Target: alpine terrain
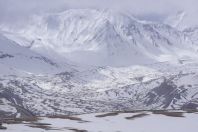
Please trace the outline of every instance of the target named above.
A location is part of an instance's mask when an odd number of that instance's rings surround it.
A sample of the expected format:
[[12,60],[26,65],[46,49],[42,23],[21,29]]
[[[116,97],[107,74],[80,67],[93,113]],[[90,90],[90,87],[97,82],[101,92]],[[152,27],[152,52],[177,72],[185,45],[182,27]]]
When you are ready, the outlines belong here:
[[89,9],[70,9],[60,13],[51,13],[31,16],[23,25],[14,24],[16,25],[0,24],[0,117],[26,117],[39,116],[62,115],[72,115],[76,114],[118,111],[145,110],[166,110],[170,109],[181,110],[198,110],[198,26],[187,28],[181,30],[182,20],[185,19],[185,13],[181,12],[163,23],[157,23],[140,20],[128,12],[123,12],[115,10]]

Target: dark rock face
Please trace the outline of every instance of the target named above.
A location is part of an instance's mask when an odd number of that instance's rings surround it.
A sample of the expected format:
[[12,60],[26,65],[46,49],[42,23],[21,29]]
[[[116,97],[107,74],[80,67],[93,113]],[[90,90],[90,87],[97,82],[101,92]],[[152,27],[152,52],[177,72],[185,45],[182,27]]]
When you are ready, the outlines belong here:
[[171,103],[175,103],[177,100],[181,99],[181,98],[184,94],[186,90],[184,87],[178,87],[170,80],[165,79],[163,83],[159,86],[150,91],[147,95],[147,96],[145,97],[149,99],[144,103],[148,106],[154,104],[159,104],[163,107],[161,108],[167,108]]
[[13,92],[12,94],[12,91],[8,89],[6,89],[0,93],[0,98],[5,98],[6,99],[12,103],[18,105],[16,104],[21,105],[22,105],[22,101],[19,96],[14,94]]
[[1,125],[3,125],[0,117],[0,130],[4,130],[8,128],[5,127]]
[[45,57],[41,56],[35,56],[37,57],[33,56],[32,55],[31,59],[35,59],[40,60],[53,66],[58,67],[58,65],[56,63],[49,59]]
[[195,100],[188,102],[182,106],[182,109],[187,110],[194,110],[198,109],[198,99],[195,99]]
[[[34,114],[25,108],[24,108],[23,104],[23,100],[17,95],[12,92],[11,90],[6,89],[1,92],[0,93],[0,98],[3,98],[10,102],[10,105],[15,107],[17,109],[17,113],[20,113],[21,117],[33,117],[34,115]],[[7,118],[7,116],[14,117],[16,116],[16,114],[7,112],[5,111],[0,111],[0,115],[3,115],[2,116],[6,115]],[[1,118],[2,118],[1,116],[0,117]]]
[[71,72],[61,72],[63,73],[55,74],[60,77],[62,77],[60,78],[64,81],[67,81],[71,79],[73,77],[74,77],[73,73]]
[[0,53],[0,59],[9,58],[13,58],[15,56],[8,54],[3,54],[1,51]]
[[0,130],[6,130],[7,128],[3,126],[0,125]]

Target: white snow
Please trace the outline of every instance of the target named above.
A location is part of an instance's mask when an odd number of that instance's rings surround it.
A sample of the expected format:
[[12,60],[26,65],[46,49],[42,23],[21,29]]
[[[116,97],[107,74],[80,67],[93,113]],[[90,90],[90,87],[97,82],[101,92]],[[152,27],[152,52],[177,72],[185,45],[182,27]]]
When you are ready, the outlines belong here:
[[169,25],[173,27],[181,30],[187,28],[185,27],[184,26],[183,22],[186,16],[187,16],[186,12],[182,11],[180,11],[175,14],[173,14],[166,19],[164,23]]
[[[181,108],[184,104],[197,99],[197,94],[198,90],[197,86],[198,62],[197,30],[193,29],[186,31],[180,31],[173,27],[164,24],[141,22],[129,14],[110,10],[80,9],[73,9],[60,13],[40,15],[32,17],[24,26],[18,27],[14,24],[11,28],[4,25],[0,27],[0,63],[0,82],[3,86],[1,90],[8,88],[13,90],[13,93],[20,97],[24,106],[39,115],[54,114],[64,114],[68,112],[83,113],[112,110],[118,105],[132,109],[141,109],[162,108],[162,102],[154,103],[148,106],[143,102],[149,100],[145,97],[155,88],[158,88],[165,79],[169,79],[177,86],[177,90],[181,90],[180,86],[186,89],[185,93],[181,94],[181,98],[176,100],[175,97],[167,108]],[[157,97],[162,100],[166,97]],[[183,14],[179,17],[182,21]]]
[[0,111],[5,111],[11,114],[13,113],[17,113],[17,112],[16,108],[8,104],[11,103],[5,99],[1,99],[0,97]]
[[[51,127],[58,130],[50,130],[50,132],[58,132],[60,131],[69,132],[73,130],[67,130],[69,129],[87,130],[89,132],[117,132],[115,131],[124,132],[129,132],[133,131],[138,132],[146,132],[150,131],[155,132],[165,132],[169,131],[180,132],[185,132],[189,131],[192,132],[196,132],[197,130],[197,121],[198,117],[197,113],[189,113],[185,114],[184,113],[185,117],[170,117],[163,115],[158,115],[152,114],[149,112],[143,112],[141,113],[145,113],[150,114],[144,117],[136,118],[130,120],[124,118],[129,117],[139,114],[140,113],[121,113],[117,115],[113,116],[102,117],[100,118],[95,116],[101,114],[91,114],[75,116],[82,119],[82,121],[63,119],[59,119],[41,118],[43,119],[38,121],[41,123],[47,123],[51,124],[50,127]],[[7,132],[42,132],[47,131],[47,130],[36,128],[31,128],[30,126],[29,128],[27,124],[10,124],[8,125],[4,125],[9,128],[8,129],[4,131]],[[84,122],[83,121],[87,121],[89,122]]]
[[[39,16],[35,16],[21,29],[10,28],[5,26],[1,28],[6,36],[21,45],[28,47],[34,51],[54,59],[64,58],[74,62],[86,65],[124,66],[128,66],[136,64],[143,64],[169,61],[174,62],[181,57],[188,56],[192,58],[198,58],[195,50],[196,46],[184,39],[184,34],[176,29],[168,27],[167,25],[147,23],[143,23],[138,20],[128,13],[124,13],[111,10],[78,9],[71,9],[61,13],[53,14],[48,14]],[[181,20],[185,16],[183,12],[178,15]],[[178,25],[179,22],[173,25]]]

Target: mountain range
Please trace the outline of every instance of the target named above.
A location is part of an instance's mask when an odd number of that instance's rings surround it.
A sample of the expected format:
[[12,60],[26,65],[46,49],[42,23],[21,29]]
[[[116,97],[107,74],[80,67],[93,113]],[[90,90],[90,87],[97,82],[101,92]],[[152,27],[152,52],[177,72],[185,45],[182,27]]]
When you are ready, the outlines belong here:
[[172,17],[164,23],[157,23],[140,20],[129,13],[112,10],[80,9],[72,9],[59,13],[39,15],[32,16],[23,26],[2,24],[0,26],[0,112],[2,116],[23,117],[38,115],[71,114],[117,111],[161,109],[198,109],[198,42],[198,27],[185,28],[184,30],[178,29],[179,22],[173,22],[174,19],[179,17],[181,21],[185,17],[185,13],[181,12],[176,17]]

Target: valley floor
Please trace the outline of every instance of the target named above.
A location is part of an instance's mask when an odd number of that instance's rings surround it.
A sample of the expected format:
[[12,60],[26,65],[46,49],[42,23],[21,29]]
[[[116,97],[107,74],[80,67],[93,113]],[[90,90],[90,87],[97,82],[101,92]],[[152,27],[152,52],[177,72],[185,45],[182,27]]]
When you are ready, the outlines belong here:
[[170,112],[164,111],[153,111],[151,112],[142,111],[138,112],[121,112],[107,113],[87,114],[76,116],[70,117],[66,116],[54,117],[47,117],[49,118],[43,117],[36,121],[22,122],[18,124],[4,124],[4,126],[8,128],[2,132],[43,132],[47,131],[52,132],[57,132],[61,131],[66,132],[133,132],[131,131],[138,132],[165,132],[169,131],[174,132],[196,132],[198,124],[197,122],[198,118],[198,112],[192,112],[174,111]]

